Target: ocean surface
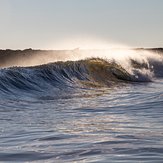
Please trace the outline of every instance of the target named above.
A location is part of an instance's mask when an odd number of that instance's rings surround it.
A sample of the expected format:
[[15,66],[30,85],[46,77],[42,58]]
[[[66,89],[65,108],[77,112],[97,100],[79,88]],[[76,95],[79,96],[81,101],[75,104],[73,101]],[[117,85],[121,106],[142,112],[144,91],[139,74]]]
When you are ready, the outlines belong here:
[[45,162],[49,163],[58,162],[125,162],[132,163],[134,162],[163,163],[163,59],[162,54],[147,54],[141,55],[134,58],[130,57],[122,63],[118,60],[98,57],[97,56],[89,58],[55,62],[34,66],[12,66],[4,67],[0,69],[0,162]]

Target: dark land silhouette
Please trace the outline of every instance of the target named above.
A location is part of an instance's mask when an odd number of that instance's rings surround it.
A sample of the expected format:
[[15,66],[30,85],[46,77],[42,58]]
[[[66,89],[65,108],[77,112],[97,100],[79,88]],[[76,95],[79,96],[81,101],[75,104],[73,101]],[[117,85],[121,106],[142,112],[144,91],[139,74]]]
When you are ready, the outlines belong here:
[[[67,58],[73,57],[73,55],[77,53],[77,51],[76,49],[72,50],[36,50],[29,48],[30,49],[20,50],[14,50],[8,49],[4,50],[0,50],[0,65],[1,69],[3,67],[18,66],[22,66],[24,65],[29,66],[37,64],[42,64],[50,62],[54,62],[59,60],[63,61],[68,59]],[[133,50],[145,50],[161,54],[163,54],[163,48],[137,48]]]

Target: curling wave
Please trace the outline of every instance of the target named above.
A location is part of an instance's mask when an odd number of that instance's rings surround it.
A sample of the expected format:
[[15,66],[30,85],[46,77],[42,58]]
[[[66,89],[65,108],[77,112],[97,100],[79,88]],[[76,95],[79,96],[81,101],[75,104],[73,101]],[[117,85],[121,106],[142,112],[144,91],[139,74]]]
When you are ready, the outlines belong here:
[[60,92],[66,92],[66,90],[73,91],[76,89],[85,89],[105,87],[112,87],[123,83],[142,82],[147,82],[152,81],[153,75],[160,77],[163,75],[162,72],[163,64],[153,61],[150,62],[150,66],[143,62],[143,64],[133,60],[131,60],[132,69],[132,73],[127,70],[113,60],[110,61],[98,58],[87,59],[83,60],[51,63],[43,65],[31,67],[17,67],[5,68],[0,70],[0,89],[1,95],[8,96],[9,94],[15,96],[15,97],[20,96],[20,97],[24,94],[32,95],[45,94],[55,95],[59,96]]

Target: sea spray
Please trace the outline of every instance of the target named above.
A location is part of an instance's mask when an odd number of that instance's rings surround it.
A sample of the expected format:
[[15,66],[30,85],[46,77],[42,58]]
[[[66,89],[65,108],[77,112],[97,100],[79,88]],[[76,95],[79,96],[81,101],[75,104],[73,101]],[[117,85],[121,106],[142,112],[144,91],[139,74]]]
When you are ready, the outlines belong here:
[[152,51],[148,50],[140,49],[136,49],[122,48],[102,50],[103,49],[97,50],[81,50],[79,48],[72,50],[46,51],[28,49],[21,51],[15,51],[9,50],[3,51],[3,54],[1,58],[2,58],[0,64],[1,67],[10,67],[17,66],[26,67],[40,65],[57,62],[60,61],[66,62],[67,61],[76,61],[88,59],[93,58],[100,58],[109,62],[113,61],[119,65],[121,65],[134,79],[132,80],[140,80],[144,81],[146,77],[146,81],[151,81],[153,77],[157,76],[158,75],[162,75],[162,71],[158,71],[161,69],[163,61],[163,55],[161,55]]

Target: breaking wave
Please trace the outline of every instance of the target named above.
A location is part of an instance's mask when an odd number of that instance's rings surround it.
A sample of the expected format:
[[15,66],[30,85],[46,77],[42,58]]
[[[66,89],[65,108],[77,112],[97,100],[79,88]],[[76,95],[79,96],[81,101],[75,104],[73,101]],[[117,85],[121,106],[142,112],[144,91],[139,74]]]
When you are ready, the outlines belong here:
[[37,66],[29,67],[18,67],[2,68],[0,71],[0,92],[1,96],[8,96],[9,94],[15,97],[22,96],[23,94],[27,95],[42,95],[49,96],[53,95],[53,98],[57,93],[57,97],[64,93],[64,96],[67,89],[70,92],[79,89],[95,89],[103,87],[111,88],[116,86],[122,84],[137,82],[148,82],[152,81],[157,77],[163,77],[163,64],[162,60],[158,60],[149,58],[148,61],[143,60],[143,62],[138,60],[130,59],[126,65],[131,65],[126,68],[125,66],[120,64],[120,62],[116,62],[115,59],[110,59],[112,60],[97,58],[86,59],[75,61],[65,61],[67,62],[60,61],[52,63]]

